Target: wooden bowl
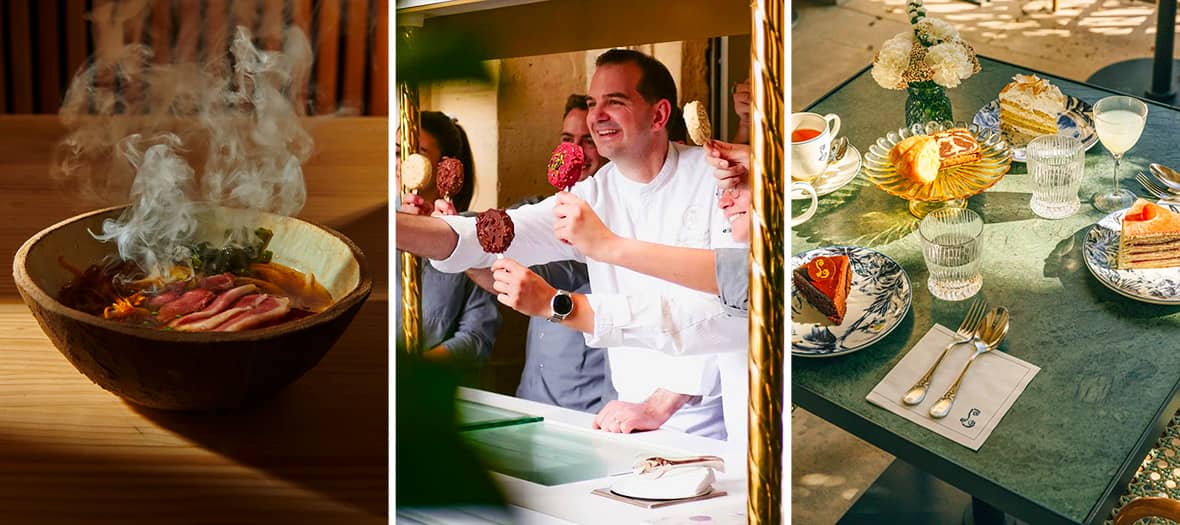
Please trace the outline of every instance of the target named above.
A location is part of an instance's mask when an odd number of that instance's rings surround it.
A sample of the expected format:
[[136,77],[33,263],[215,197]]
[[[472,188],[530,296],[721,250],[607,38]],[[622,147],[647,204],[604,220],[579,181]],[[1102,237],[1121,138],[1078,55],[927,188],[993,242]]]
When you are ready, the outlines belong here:
[[269,247],[274,253],[273,260],[312,275],[330,291],[335,303],[321,313],[271,327],[232,333],[220,332],[189,333],[157,330],[118,323],[63,306],[56,298],[61,287],[73,277],[59,262],[59,257],[82,269],[116,252],[113,244],[96,241],[88,231],[101,232],[103,219],[119,217],[123,206],[81,214],[45,229],[26,241],[14,258],[14,279],[20,294],[51,341],[75,368],[106,390],[135,403],[154,408],[178,410],[208,410],[238,407],[268,398],[315,366],[342,334],[372,290],[370,271],[362,251],[346,237],[328,228],[297,219],[249,210],[214,207],[202,217],[197,238],[211,240],[229,224],[269,228],[275,233]]

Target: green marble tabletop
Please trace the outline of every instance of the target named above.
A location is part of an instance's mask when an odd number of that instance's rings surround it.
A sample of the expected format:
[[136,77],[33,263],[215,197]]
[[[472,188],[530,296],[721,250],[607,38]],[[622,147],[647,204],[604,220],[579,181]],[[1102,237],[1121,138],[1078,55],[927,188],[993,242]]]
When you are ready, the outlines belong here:
[[[861,175],[842,190],[822,198],[817,216],[792,230],[791,251],[797,253],[820,246],[857,245],[881,251],[901,264],[913,282],[912,310],[893,333],[873,346],[846,356],[823,359],[792,358],[793,401],[884,449],[1030,523],[1100,523],[1176,407],[1175,394],[1180,383],[1180,307],[1158,306],[1129,300],[1104,287],[1088,271],[1082,257],[1083,241],[1090,226],[1104,215],[1089,204],[1090,194],[1112,185],[1113,160],[1100,143],[1088,150],[1081,189],[1082,209],[1062,220],[1039,219],[1030,209],[1031,181],[1024,165],[1016,162],[1002,181],[987,192],[969,199],[968,206],[983,216],[982,294],[990,303],[1009,307],[1012,327],[1002,350],[1042,367],[1040,372],[977,453],[865,401],[866,395],[935,322],[956,329],[970,301],[945,302],[930,296],[915,218],[907,213],[906,202],[882,192]],[[862,153],[885,132],[904,126],[905,92],[880,88],[866,69],[807,110],[840,114],[842,131]],[[1120,182],[1140,195],[1147,194],[1132,178],[1152,161],[1180,167],[1180,111],[1151,102],[1143,138],[1123,159]],[[981,57],[982,71],[949,92],[956,120],[967,121],[1015,75],[1029,70]],[[1065,93],[1093,103],[1112,92],[1047,75]]]

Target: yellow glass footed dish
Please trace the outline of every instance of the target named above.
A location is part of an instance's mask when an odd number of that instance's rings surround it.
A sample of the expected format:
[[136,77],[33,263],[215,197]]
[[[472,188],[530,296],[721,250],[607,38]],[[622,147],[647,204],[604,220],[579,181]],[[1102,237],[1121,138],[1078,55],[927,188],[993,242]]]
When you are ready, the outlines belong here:
[[[967,198],[979,194],[1000,181],[1010,168],[1012,156],[1009,145],[999,132],[962,122],[928,122],[893,131],[878,139],[865,153],[863,170],[870,181],[885,192],[909,201],[909,211],[919,219],[934,209],[944,207],[965,207]],[[976,161],[940,170],[936,179],[928,183],[917,182],[898,173],[889,158],[889,151],[901,140],[916,135],[931,134],[953,128],[967,128],[981,145],[982,157]]]

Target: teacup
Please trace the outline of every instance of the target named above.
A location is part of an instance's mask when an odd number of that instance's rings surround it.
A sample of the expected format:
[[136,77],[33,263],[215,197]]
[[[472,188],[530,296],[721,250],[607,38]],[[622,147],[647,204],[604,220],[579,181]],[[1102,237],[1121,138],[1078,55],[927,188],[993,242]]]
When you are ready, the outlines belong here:
[[805,222],[814,216],[818,209],[818,195],[814,187],[808,182],[799,181],[793,182],[790,190],[792,195],[797,189],[808,194],[810,201],[808,208],[800,216],[791,218],[791,226],[797,226]]
[[811,182],[823,174],[833,159],[832,142],[839,132],[841,125],[840,117],[835,114],[820,115],[815,113],[793,113],[791,119],[791,176],[794,181]]

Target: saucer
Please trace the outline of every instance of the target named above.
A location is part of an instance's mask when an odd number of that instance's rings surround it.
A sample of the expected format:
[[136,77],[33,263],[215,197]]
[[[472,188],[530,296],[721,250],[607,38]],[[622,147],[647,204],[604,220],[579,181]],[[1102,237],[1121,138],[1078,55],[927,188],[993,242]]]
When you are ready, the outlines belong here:
[[[846,185],[855,178],[860,171],[862,160],[859,150],[854,146],[850,144],[843,158],[828,167],[826,171],[811,183],[816,190],[817,196],[821,197],[834,192]],[[792,192],[791,196],[792,200],[808,199],[808,194],[800,190]]]

